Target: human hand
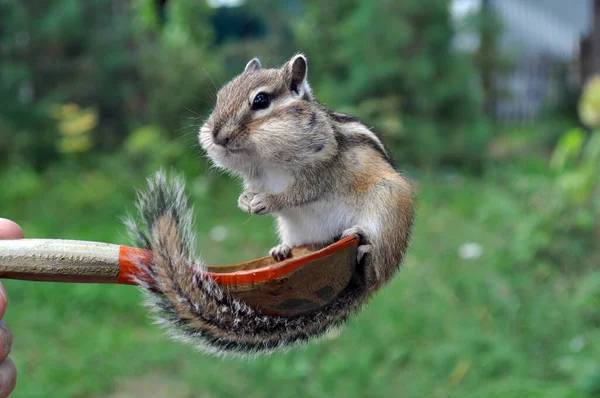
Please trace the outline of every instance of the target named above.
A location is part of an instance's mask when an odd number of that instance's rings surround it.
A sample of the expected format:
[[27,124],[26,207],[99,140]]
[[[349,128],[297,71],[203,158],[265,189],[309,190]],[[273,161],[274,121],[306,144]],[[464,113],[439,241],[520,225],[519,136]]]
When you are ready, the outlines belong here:
[[[12,334],[4,321],[0,320],[0,394],[0,398],[7,398],[15,388],[17,376],[15,365],[8,356],[10,352],[12,343]],[[21,229],[18,225],[11,221],[6,219],[0,218],[0,239],[19,239],[24,237]],[[7,296],[5,288],[0,281],[0,319],[3,317],[7,304]]]

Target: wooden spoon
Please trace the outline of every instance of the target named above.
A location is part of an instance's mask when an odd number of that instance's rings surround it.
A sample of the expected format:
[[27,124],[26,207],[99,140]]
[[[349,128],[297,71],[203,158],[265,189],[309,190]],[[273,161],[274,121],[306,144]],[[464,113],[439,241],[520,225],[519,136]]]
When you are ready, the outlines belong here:
[[[325,247],[305,246],[294,248],[290,258],[277,263],[272,257],[265,257],[238,264],[219,266],[207,266],[206,274],[234,297],[269,315],[292,317],[313,311],[331,302],[350,282],[356,266],[356,250],[360,237],[350,236]],[[0,240],[0,279],[12,279],[37,281],[84,283],[101,283],[135,285],[134,276],[144,280],[149,275],[141,275],[136,263],[152,264],[152,251],[113,244],[71,240],[43,239],[20,239],[16,240]]]

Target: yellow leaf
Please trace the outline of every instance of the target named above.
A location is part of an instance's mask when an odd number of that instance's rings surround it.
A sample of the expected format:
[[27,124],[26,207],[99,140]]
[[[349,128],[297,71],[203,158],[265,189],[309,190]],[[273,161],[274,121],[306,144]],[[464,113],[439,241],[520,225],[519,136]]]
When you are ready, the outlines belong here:
[[96,114],[92,111],[85,111],[80,113],[76,116],[72,118],[60,122],[58,126],[59,132],[63,135],[71,136],[72,135],[78,135],[89,131],[94,128],[97,124],[97,118]]
[[52,118],[60,120],[61,119],[67,118],[78,113],[80,108],[77,104],[69,103],[71,104],[63,104],[65,105],[57,104],[50,106],[50,115]]
[[65,137],[61,138],[58,142],[57,146],[59,152],[64,153],[79,153],[88,151],[92,146],[92,141],[90,137],[86,135],[81,135],[83,136]]
[[600,126],[600,76],[596,76],[587,83],[584,89],[579,105],[579,115],[582,122],[590,128],[594,128]]
[[551,167],[557,170],[561,170],[564,169],[568,162],[577,158],[581,152],[585,139],[585,135],[584,131],[578,128],[575,128],[570,130],[561,137],[552,155],[550,163]]
[[454,386],[458,385],[467,374],[472,364],[472,360],[460,360],[454,368],[451,373],[449,379],[451,385]]

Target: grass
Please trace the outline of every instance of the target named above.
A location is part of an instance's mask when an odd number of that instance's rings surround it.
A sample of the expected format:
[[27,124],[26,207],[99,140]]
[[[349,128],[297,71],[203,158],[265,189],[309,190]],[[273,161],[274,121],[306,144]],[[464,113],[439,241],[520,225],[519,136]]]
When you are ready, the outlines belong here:
[[[148,321],[138,290],[123,286],[77,285],[5,281],[10,303],[5,319],[15,334],[12,355],[20,375],[14,397],[238,397],[300,397],[600,397],[600,270],[539,260],[527,262],[516,254],[525,243],[514,240],[515,230],[530,211],[517,193],[501,181],[435,177],[419,179],[418,217],[412,244],[401,273],[341,333],[330,335],[308,347],[251,361],[214,359],[165,338],[159,329]],[[0,187],[16,187],[12,194],[0,193],[1,214],[22,224],[27,237],[68,238],[125,243],[119,217],[132,209],[133,183],[105,171],[63,175],[59,171],[40,177],[26,171],[14,169],[0,176]],[[203,173],[188,182],[196,204],[200,249],[207,262],[216,264],[234,262],[261,256],[276,242],[270,217],[245,215],[235,207],[239,189],[234,182]],[[460,245],[474,241],[483,248],[481,256],[467,260],[457,255]],[[212,229],[217,227],[227,236],[220,241]]]

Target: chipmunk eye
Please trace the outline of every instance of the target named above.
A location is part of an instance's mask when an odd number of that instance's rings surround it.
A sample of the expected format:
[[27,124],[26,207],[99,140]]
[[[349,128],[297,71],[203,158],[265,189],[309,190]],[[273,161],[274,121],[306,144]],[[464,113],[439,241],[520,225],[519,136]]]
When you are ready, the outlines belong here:
[[252,110],[256,110],[265,109],[269,107],[271,101],[269,96],[267,93],[261,92],[256,95],[253,101],[251,108]]

